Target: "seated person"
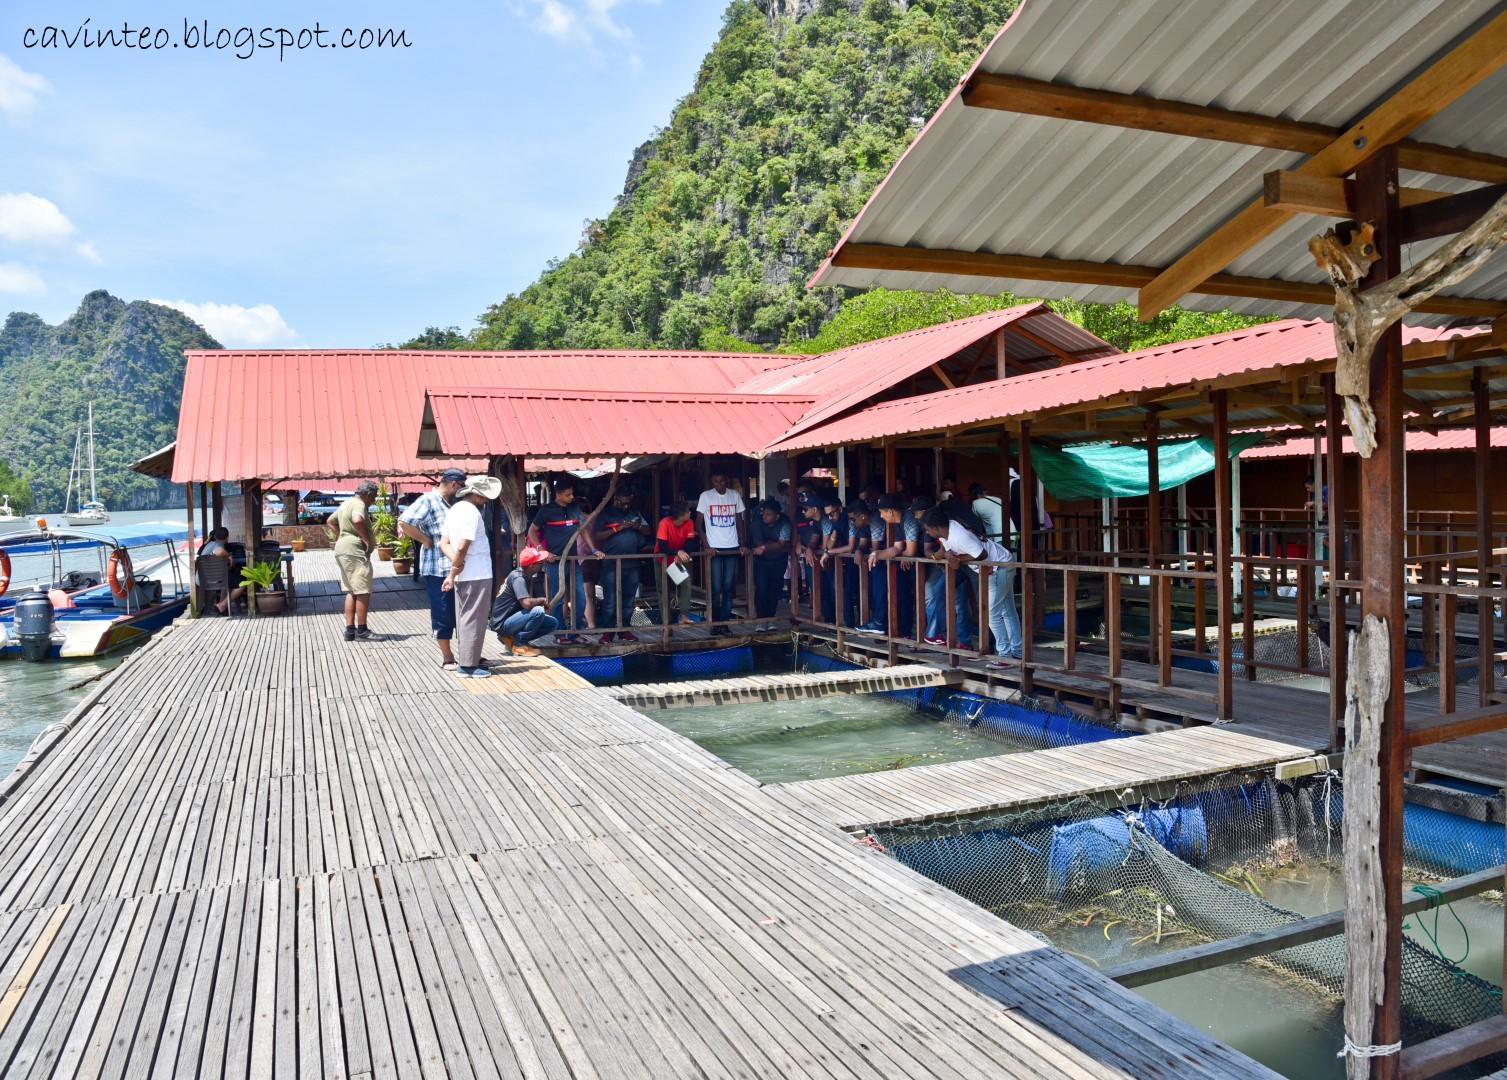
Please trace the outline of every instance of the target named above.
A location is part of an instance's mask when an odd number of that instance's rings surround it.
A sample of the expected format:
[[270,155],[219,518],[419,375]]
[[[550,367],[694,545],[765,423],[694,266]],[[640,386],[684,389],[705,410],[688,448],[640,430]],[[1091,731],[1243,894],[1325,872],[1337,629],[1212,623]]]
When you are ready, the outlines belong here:
[[532,581],[545,561],[545,551],[527,545],[519,552],[519,567],[510,572],[493,602],[488,623],[498,635],[499,639],[515,656],[537,656],[540,652],[529,643],[538,638],[551,634],[558,628],[558,622],[548,613],[549,599],[532,595]]
[[[227,545],[229,535],[228,528],[220,527],[211,531],[198,553],[200,558],[207,556],[222,557],[227,560],[227,572],[234,573],[234,560],[231,552]],[[223,595],[216,607],[205,613],[228,614],[230,604],[241,600],[246,591],[244,586],[237,587],[233,586],[228,594]]]

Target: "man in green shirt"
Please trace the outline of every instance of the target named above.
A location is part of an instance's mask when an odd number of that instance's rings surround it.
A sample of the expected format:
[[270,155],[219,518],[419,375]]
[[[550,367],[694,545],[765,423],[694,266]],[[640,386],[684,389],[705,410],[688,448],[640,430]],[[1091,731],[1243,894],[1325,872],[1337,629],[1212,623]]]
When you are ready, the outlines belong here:
[[358,486],[353,496],[345,501],[329,519],[329,524],[338,530],[334,550],[345,593],[345,640],[351,641],[369,638],[373,634],[366,624],[372,588],[372,570],[370,555],[375,547],[367,514],[378,495],[378,483],[365,479]]

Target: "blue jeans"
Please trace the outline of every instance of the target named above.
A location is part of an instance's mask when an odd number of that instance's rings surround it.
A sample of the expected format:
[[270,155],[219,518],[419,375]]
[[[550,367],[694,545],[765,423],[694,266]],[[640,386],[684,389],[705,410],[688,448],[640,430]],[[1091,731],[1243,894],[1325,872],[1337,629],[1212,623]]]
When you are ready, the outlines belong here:
[[[550,610],[557,623],[557,628],[570,626],[572,630],[585,624],[585,596],[584,585],[580,572],[579,563],[573,566],[574,576],[574,601],[572,605],[574,624],[567,623],[564,612],[565,597]],[[553,597],[560,588],[560,577],[564,563],[560,561],[552,561],[545,564],[547,597]]]
[[[945,595],[946,591],[945,567],[933,564],[927,571],[925,612],[927,619],[926,636],[940,638],[946,637]],[[956,617],[957,641],[962,643],[972,639],[975,630],[973,577],[965,575],[955,578],[954,599]]]
[[603,566],[602,576],[603,600],[598,620],[599,625],[606,627],[618,625],[620,618],[625,626],[631,621],[632,608],[640,587],[641,564],[633,560],[624,560],[621,564],[621,590],[619,584],[618,563],[608,559]]
[[875,568],[869,572],[868,578],[870,601],[870,623],[888,633],[888,574],[889,564],[883,560],[875,564]]
[[553,616],[549,615],[544,607],[536,607],[523,611],[516,612],[505,620],[499,633],[499,637],[512,637],[514,646],[527,644],[537,638],[555,632],[559,625]]
[[735,552],[731,554],[714,554],[711,560],[711,622],[719,624],[731,620],[733,596],[738,574],[744,558]]
[[456,623],[455,597],[453,591],[444,591],[441,587],[444,580],[444,576],[423,575],[422,579],[428,596],[431,616],[431,629],[435,640],[450,640],[453,636]]
[[[1021,657],[1023,643],[1022,627],[1014,597],[1015,566],[995,567],[989,581],[989,627],[994,638],[995,652],[1002,657]],[[980,572],[979,568],[972,567],[975,576]]]

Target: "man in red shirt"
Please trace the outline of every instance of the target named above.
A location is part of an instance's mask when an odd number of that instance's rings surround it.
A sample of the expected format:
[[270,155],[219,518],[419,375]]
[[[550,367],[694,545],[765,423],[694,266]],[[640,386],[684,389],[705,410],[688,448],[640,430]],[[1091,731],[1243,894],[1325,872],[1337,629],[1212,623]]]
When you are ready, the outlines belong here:
[[691,552],[696,536],[696,525],[693,520],[694,506],[688,502],[680,502],[670,505],[670,514],[659,521],[656,537],[655,552],[667,563],[672,562],[687,574],[680,583],[675,586],[679,611],[678,623],[687,624],[693,621],[690,617],[692,592],[689,571],[691,563]]

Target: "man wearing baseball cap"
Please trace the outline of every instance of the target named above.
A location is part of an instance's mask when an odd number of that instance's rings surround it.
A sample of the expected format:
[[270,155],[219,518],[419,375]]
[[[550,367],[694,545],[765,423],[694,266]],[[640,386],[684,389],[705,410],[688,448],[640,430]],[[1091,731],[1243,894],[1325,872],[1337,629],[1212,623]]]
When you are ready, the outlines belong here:
[[486,502],[498,498],[502,483],[495,477],[476,475],[468,478],[458,491],[456,500],[446,513],[440,542],[451,560],[451,566],[442,586],[444,591],[454,591],[456,611],[454,651],[459,677],[488,678],[492,673],[480,662],[492,597],[492,562],[488,530],[480,509]]
[[510,572],[492,603],[488,624],[515,656],[538,656],[540,651],[531,644],[535,639],[553,633],[559,625],[548,611],[549,599],[532,595],[531,580],[547,561],[547,551],[526,545],[519,553],[519,566]]
[[426,589],[431,613],[431,629],[440,649],[442,667],[454,671],[457,665],[450,645],[456,623],[454,592],[441,587],[450,569],[450,561],[439,547],[439,540],[447,511],[467,476],[462,469],[452,467],[445,470],[436,486],[404,510],[398,521],[398,529],[418,547],[419,576]]

